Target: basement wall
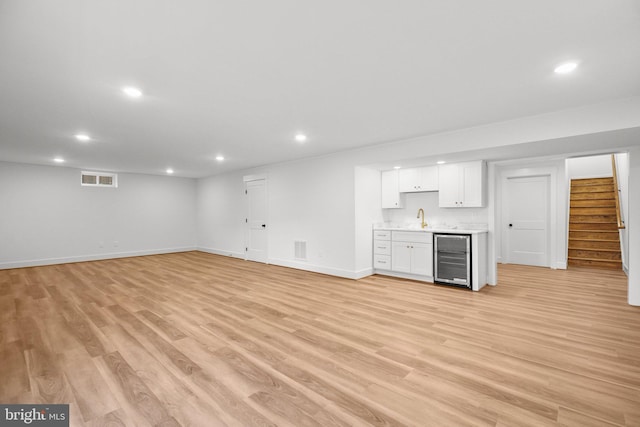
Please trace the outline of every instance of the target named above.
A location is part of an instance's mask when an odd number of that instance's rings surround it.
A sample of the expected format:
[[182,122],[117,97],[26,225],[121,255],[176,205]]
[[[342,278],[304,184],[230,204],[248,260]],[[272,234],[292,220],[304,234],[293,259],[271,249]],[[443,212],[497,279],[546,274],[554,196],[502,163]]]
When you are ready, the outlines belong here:
[[192,250],[196,247],[195,211],[196,207],[196,183],[193,179],[122,173],[118,174],[118,188],[84,187],[80,185],[81,170],[63,167],[34,165],[0,162],[0,268],[10,268]]

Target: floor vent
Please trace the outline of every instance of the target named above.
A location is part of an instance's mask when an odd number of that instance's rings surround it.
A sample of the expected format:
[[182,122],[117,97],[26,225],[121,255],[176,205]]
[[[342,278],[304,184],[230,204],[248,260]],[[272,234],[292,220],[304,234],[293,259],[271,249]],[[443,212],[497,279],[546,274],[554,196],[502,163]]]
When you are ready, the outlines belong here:
[[294,241],[294,253],[295,259],[300,260],[307,260],[307,253],[306,246],[307,242],[305,241]]

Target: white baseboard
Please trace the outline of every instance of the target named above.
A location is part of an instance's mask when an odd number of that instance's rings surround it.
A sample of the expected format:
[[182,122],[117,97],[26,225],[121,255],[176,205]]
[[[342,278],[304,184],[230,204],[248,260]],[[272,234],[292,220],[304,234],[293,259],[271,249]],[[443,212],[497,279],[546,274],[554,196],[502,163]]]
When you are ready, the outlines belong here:
[[622,265],[622,269],[624,273],[628,276],[629,274],[628,270],[628,266],[623,263]]
[[355,279],[359,279],[370,276],[374,274],[374,269],[372,268],[366,268],[368,269],[363,269],[355,272]]
[[559,269],[566,270],[567,268],[567,261],[557,261],[555,267],[551,267],[555,269]]
[[[281,259],[271,258],[266,262],[269,264],[291,268],[319,273],[357,280],[371,275],[375,272],[372,268],[364,269],[354,272],[352,271],[316,265],[305,262],[287,260]],[[242,252],[238,252],[213,248],[199,247],[196,250],[217,255],[227,256],[241,259],[245,259],[245,254]]]
[[197,247],[196,251],[197,250],[203,252],[219,255],[227,256],[241,259],[245,259],[245,254],[242,252],[232,251],[213,248],[201,247]]
[[0,263],[0,270],[5,269],[21,268],[30,267],[50,265],[71,263],[102,260],[152,255],[194,251],[197,247],[182,247],[180,248],[171,248],[148,250],[110,253],[91,255],[78,256],[54,258],[14,261]]
[[310,263],[270,258],[267,263],[271,264],[286,267],[319,273],[345,278],[354,279],[359,279],[365,276],[359,276],[360,272],[356,272],[352,271],[334,268],[315,265]]

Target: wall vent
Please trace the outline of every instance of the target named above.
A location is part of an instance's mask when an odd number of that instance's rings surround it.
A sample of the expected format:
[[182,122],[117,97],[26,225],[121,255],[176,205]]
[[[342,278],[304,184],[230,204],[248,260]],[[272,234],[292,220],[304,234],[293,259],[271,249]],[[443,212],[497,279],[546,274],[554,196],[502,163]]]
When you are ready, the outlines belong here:
[[81,174],[81,186],[107,187],[111,187],[113,188],[117,187],[117,174],[112,173],[96,172],[91,172],[83,171]]
[[294,253],[295,259],[300,260],[307,260],[307,242],[305,241],[294,241]]

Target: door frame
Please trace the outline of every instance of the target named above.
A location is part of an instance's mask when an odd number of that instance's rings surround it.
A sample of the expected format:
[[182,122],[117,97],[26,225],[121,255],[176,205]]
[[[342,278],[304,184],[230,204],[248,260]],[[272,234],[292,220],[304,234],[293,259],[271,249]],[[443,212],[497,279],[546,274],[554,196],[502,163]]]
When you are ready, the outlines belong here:
[[547,237],[549,254],[549,265],[551,269],[566,268],[566,262],[558,262],[558,240],[557,236],[558,226],[558,199],[557,178],[558,172],[556,167],[542,167],[536,168],[520,167],[516,167],[500,170],[500,177],[498,208],[495,213],[497,217],[496,223],[498,226],[495,231],[496,235],[496,240],[500,246],[500,256],[496,257],[497,263],[508,263],[508,256],[506,251],[508,246],[507,239],[507,235],[503,231],[508,223],[508,219],[505,214],[506,204],[503,199],[507,193],[507,183],[509,178],[519,178],[549,176],[549,190],[548,194],[549,212],[549,225],[547,233]]
[[[269,218],[268,178],[266,174],[256,174],[250,175],[243,176],[243,190],[246,196],[247,183],[253,181],[264,180],[265,198],[267,206],[265,206],[266,210],[266,222],[267,224],[266,231],[265,264],[269,264],[269,228],[270,223]],[[243,221],[243,247],[248,247],[249,242],[248,241],[249,237],[247,231],[247,225]],[[249,212],[248,199],[244,198],[244,213],[243,218],[248,218]],[[248,260],[246,249],[244,252],[244,261]]]

